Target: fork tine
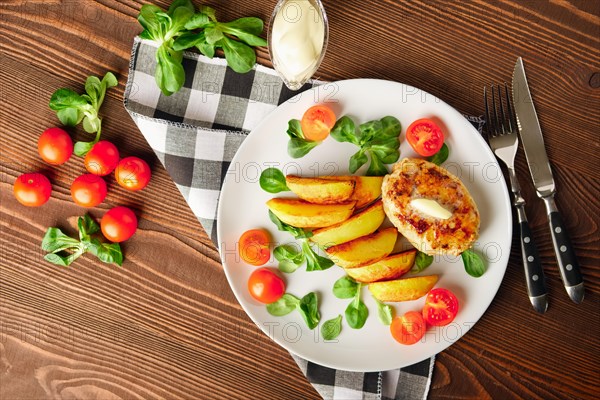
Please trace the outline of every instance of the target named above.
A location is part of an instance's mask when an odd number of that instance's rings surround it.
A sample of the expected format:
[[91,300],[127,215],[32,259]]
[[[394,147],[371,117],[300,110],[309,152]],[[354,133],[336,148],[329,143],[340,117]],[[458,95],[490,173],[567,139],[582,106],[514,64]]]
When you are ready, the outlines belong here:
[[503,135],[508,133],[507,128],[505,124],[506,120],[504,109],[502,96],[502,92],[500,86],[498,86],[498,88],[497,92],[499,105],[500,121],[501,134]]
[[498,118],[498,116],[496,102],[495,86],[491,84],[491,90],[492,108],[494,127],[494,136],[496,136],[501,134],[500,127],[500,122]]
[[514,119],[514,115],[512,109],[512,104],[510,99],[509,88],[508,90],[508,85],[505,81],[504,85],[505,87],[505,92],[508,121],[509,133],[515,132],[514,131],[513,123]]
[[487,87],[485,85],[484,88],[484,103],[485,111],[486,125],[488,136],[493,136],[493,131],[492,122],[490,118],[489,108],[487,91]]

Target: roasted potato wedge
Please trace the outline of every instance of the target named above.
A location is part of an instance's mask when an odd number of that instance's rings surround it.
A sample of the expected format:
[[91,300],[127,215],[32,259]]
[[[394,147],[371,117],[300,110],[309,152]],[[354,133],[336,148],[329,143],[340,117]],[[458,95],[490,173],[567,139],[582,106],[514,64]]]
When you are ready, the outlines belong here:
[[381,196],[383,177],[377,176],[323,176],[322,179],[335,180],[351,180],[355,181],[355,186],[354,191],[350,199],[356,201],[356,208],[359,209],[369,204]]
[[408,272],[413,266],[416,254],[416,249],[412,249],[401,253],[391,255],[375,263],[355,268],[347,268],[346,273],[358,282],[367,283],[378,282],[376,281],[396,279]]
[[310,203],[304,200],[285,198],[273,198],[266,203],[270,210],[282,221],[293,226],[303,228],[317,228],[330,226],[341,222],[349,218],[352,214],[355,207],[355,202],[353,201],[337,204],[316,204]]
[[324,247],[328,247],[350,241],[360,237],[368,235],[374,232],[384,221],[385,215],[382,202],[378,201],[362,211],[354,215],[348,219],[338,224],[319,229],[313,231],[313,235],[310,239],[315,242]]
[[398,231],[394,228],[387,228],[365,236],[360,237],[351,241],[327,248],[326,251],[332,261],[338,265],[345,268],[354,268],[373,263],[389,255],[393,250],[397,237]]
[[356,184],[354,180],[336,180],[317,178],[305,178],[292,175],[286,176],[286,183],[290,190],[300,198],[309,202],[319,204],[335,204],[349,201],[353,193]]
[[416,300],[427,294],[433,287],[438,282],[438,275],[430,275],[428,276],[420,276],[409,278],[385,281],[370,283],[368,286],[369,290],[377,300],[385,302],[396,302]]

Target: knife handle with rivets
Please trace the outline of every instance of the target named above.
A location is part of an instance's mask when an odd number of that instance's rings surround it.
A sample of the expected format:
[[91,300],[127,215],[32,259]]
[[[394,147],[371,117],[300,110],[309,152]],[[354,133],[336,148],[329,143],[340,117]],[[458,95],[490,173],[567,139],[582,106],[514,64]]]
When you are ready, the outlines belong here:
[[584,294],[583,278],[571,243],[559,212],[556,206],[553,196],[543,197],[547,209],[553,245],[561,276],[564,285],[570,298],[577,304],[583,300]]
[[532,233],[525,215],[524,204],[516,206],[519,220],[521,249],[527,288],[530,301],[536,311],[540,313],[544,313],[548,309],[547,292],[544,273],[540,258]]

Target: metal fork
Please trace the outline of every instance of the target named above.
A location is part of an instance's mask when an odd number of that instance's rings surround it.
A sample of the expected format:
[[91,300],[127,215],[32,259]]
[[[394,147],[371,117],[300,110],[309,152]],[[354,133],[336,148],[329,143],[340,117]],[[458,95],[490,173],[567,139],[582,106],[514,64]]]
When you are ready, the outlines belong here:
[[514,200],[513,204],[516,209],[519,221],[521,249],[529,298],[536,312],[544,313],[548,308],[547,294],[544,274],[540,258],[527,219],[525,211],[525,201],[521,194],[520,186],[515,171],[514,162],[518,146],[518,139],[515,120],[509,93],[508,85],[504,83],[505,96],[502,96],[502,90],[500,86],[491,85],[491,107],[489,106],[487,88],[484,86],[484,97],[486,122],[489,144],[496,157],[502,161],[507,167]]

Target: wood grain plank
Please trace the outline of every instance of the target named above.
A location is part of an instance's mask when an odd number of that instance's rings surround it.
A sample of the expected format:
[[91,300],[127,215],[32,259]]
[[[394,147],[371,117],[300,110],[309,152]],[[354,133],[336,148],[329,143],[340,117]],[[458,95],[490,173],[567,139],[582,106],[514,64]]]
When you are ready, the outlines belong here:
[[[142,30],[135,19],[144,0],[65,1],[9,1],[0,4],[0,301],[0,397],[9,399],[34,398],[319,398],[287,353],[259,331],[238,305],[224,277],[217,252],[122,105],[132,39]],[[330,24],[330,43],[317,77],[326,80],[366,77],[401,81],[432,93],[466,114],[482,114],[482,86],[509,80],[517,56],[523,56],[558,188],[557,199],[586,281],[586,300],[578,306],[568,300],[557,269],[543,207],[530,182],[525,158],[520,151],[517,164],[529,216],[547,276],[551,302],[547,315],[536,315],[527,299],[517,239],[513,241],[507,273],[496,297],[486,314],[462,339],[438,356],[429,398],[594,398],[599,384],[600,324],[600,186],[597,170],[600,160],[600,1],[491,0],[449,1],[324,1]],[[59,86],[81,90],[86,76],[103,74],[110,69],[119,76],[119,87],[109,90],[103,109],[105,138],[114,142],[125,155],[138,155],[150,162],[154,179],[142,193],[124,192],[110,178],[107,201],[90,212],[96,217],[115,204],[131,205],[141,218],[140,232],[124,245],[127,263],[121,268],[100,264],[86,255],[71,268],[63,269],[44,263],[39,246],[45,227],[57,225],[73,234],[75,218],[85,212],[70,201],[69,185],[84,170],[77,158],[58,168],[45,166],[36,155],[35,142],[42,131],[58,122],[46,103]],[[42,211],[21,207],[11,195],[13,181],[21,172],[43,169],[53,180],[53,197]],[[265,1],[208,2],[224,21],[253,14],[267,21],[275,3]],[[260,64],[270,65],[267,49],[257,51]],[[86,137],[81,130],[72,131],[77,140]],[[154,2],[165,9],[170,1]]]

